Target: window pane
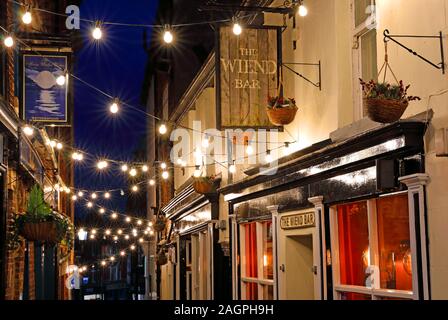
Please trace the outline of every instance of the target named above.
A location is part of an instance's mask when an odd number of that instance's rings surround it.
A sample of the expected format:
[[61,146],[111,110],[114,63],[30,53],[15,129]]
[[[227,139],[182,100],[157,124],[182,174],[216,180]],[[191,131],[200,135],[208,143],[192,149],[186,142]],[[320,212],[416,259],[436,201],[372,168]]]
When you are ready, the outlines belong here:
[[377,32],[375,28],[367,33],[360,37],[361,46],[361,50],[362,76],[363,80],[367,81],[374,80],[376,81],[378,77],[377,54]]
[[258,284],[256,283],[244,283],[244,284],[246,291],[246,300],[258,300]]
[[341,300],[371,300],[371,296],[369,295],[361,294],[357,293],[341,292]]
[[339,260],[340,268],[340,278],[341,284],[363,286],[365,286],[365,269],[370,264],[369,249],[369,241],[368,222],[367,207],[366,202],[344,205],[337,206],[338,216]]
[[266,300],[272,300],[274,299],[273,294],[273,286],[271,285],[263,285],[263,299]]
[[[358,26],[364,22],[372,13],[371,0],[356,0],[354,1],[355,9],[355,25]],[[375,1],[373,1],[373,4],[375,4]]]
[[263,223],[263,226],[265,237],[263,257],[263,273],[264,279],[267,279],[272,280],[273,278],[273,253],[272,222],[268,221],[270,222],[267,222]]
[[380,270],[381,288],[388,289],[405,290],[412,291],[412,273],[409,226],[408,198],[406,193],[402,195],[377,199],[378,240],[380,260]]
[[251,223],[244,225],[245,229],[245,258],[246,270],[245,276],[248,277],[257,278],[257,250],[256,223]]

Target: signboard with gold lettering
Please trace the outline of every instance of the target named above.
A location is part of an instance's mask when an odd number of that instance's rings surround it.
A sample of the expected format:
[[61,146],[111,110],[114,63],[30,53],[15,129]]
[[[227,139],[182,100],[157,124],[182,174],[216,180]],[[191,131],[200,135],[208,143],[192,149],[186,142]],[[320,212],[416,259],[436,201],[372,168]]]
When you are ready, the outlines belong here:
[[280,221],[280,225],[282,229],[295,229],[302,228],[311,227],[315,226],[315,216],[314,212],[306,212],[308,213],[304,213],[295,215],[285,216],[281,217]]
[[273,128],[266,114],[267,97],[276,95],[278,90],[279,72],[281,65],[281,28],[264,26],[256,27],[245,27],[239,37],[234,34],[231,26],[223,26],[218,29],[217,35],[216,68],[216,96],[218,129],[233,128]]

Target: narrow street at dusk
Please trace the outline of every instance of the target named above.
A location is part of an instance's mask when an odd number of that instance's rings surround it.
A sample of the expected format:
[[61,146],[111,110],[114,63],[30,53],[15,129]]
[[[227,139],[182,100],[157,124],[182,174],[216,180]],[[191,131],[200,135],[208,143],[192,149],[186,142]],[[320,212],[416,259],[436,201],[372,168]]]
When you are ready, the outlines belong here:
[[[447,69],[448,0],[108,0],[0,0],[0,271],[0,301],[68,301],[100,310],[109,301],[122,301],[174,318],[264,317],[282,319],[308,306],[318,314],[356,305],[347,300],[365,300],[366,308],[379,313],[385,299],[395,314],[404,301],[414,301],[413,308],[423,301],[448,300],[448,254],[445,246],[448,227],[448,84]],[[112,315],[121,306],[107,304]],[[314,307],[317,302],[329,308]]]

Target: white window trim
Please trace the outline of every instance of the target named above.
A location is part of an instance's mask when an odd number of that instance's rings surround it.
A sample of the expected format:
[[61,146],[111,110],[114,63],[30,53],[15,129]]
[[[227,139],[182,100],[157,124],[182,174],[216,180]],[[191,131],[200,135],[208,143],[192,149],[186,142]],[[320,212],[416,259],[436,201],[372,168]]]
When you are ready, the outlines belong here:
[[[373,29],[377,29],[377,23],[376,10],[375,15],[373,22],[367,19],[362,23],[358,26],[356,26],[355,11],[355,0],[351,0],[352,31],[353,39],[352,55],[353,77],[353,87],[354,85],[353,94],[353,112],[355,121],[363,118],[363,103],[362,90],[359,84],[359,79],[362,78],[362,60],[361,53],[362,51],[360,38],[369,32]],[[371,0],[371,4],[372,6],[375,0]]]
[[[333,296],[335,300],[341,300],[341,293],[354,293],[370,295],[374,301],[386,297],[410,299],[414,300],[418,299],[418,284],[416,275],[418,271],[415,261],[417,260],[415,248],[411,246],[411,255],[413,263],[413,274],[412,279],[413,287],[413,291],[398,290],[384,289],[380,288],[379,280],[380,274],[374,275],[373,287],[366,287],[340,284],[339,248],[337,211],[336,206],[330,208],[330,228],[332,255]],[[379,264],[377,230],[377,222],[376,199],[363,200],[367,202],[369,237],[370,265],[375,266],[379,269]],[[415,227],[413,217],[413,210],[410,206],[408,209],[411,243],[414,234],[415,236]]]

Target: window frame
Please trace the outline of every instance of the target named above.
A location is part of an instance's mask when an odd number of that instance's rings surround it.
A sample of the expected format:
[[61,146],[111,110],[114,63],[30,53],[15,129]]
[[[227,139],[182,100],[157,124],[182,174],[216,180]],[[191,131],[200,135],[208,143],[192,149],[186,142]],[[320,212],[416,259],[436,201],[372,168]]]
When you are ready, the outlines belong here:
[[[359,79],[362,78],[362,43],[361,38],[373,30],[375,30],[378,36],[377,21],[377,10],[375,10],[375,14],[372,22],[372,15],[370,16],[357,26],[356,23],[356,0],[351,0],[351,5],[352,29],[353,45],[352,49],[353,81],[354,88],[353,89],[354,117],[355,121],[364,118],[363,101],[362,90],[359,84]],[[371,6],[376,6],[375,0],[370,0]]]
[[[343,204],[366,202],[367,208],[369,235],[369,242],[370,266],[378,270],[374,275],[374,283],[372,287],[349,285],[341,284],[340,280],[339,251],[339,234],[337,213],[337,205],[330,207],[330,231],[332,255],[333,296],[335,300],[341,300],[342,293],[356,293],[371,296],[372,300],[380,300],[383,298],[397,298],[413,300],[417,300],[419,291],[417,277],[419,270],[413,269],[412,273],[412,282],[413,286],[412,291],[388,289],[380,288],[379,259],[377,217],[376,198],[351,202]],[[410,241],[415,243],[415,226],[413,223],[411,208],[408,207],[410,235]],[[411,246],[411,258],[414,262],[418,258],[415,250],[415,246]],[[384,197],[392,197],[401,194],[409,193],[405,191],[399,193],[384,195]],[[413,268],[415,265],[413,262]]]
[[[272,219],[268,220],[263,220],[239,224],[240,237],[239,237],[241,270],[239,280],[241,296],[241,300],[247,300],[245,288],[246,284],[253,283],[257,284],[257,293],[258,295],[257,300],[268,300],[264,295],[264,287],[271,286],[273,291],[273,300],[274,298],[274,279],[264,279],[264,265],[263,261],[264,251],[264,243],[267,236],[266,228],[264,228],[264,223],[271,223],[271,228],[273,228]],[[245,226],[249,224],[256,224],[257,256],[257,278],[245,276],[246,270],[246,256],[245,252],[246,242]]]

